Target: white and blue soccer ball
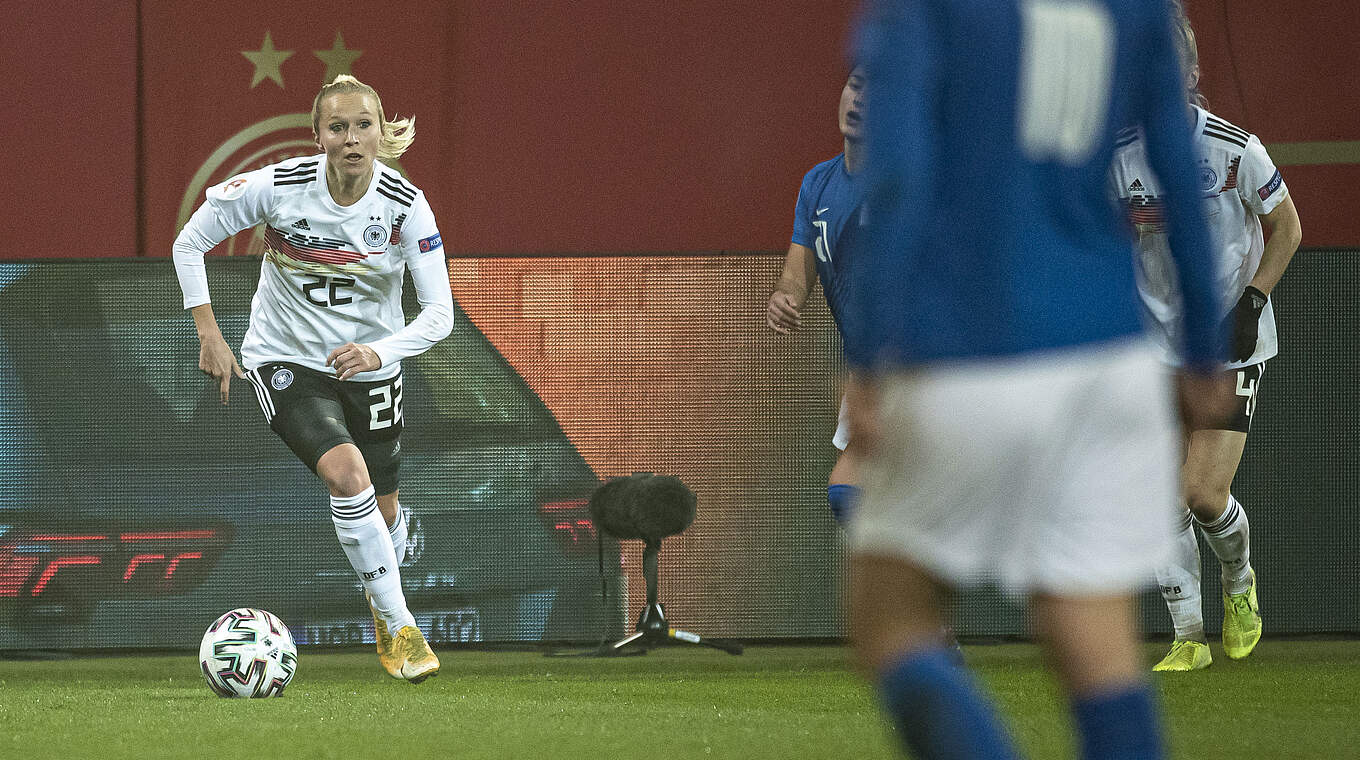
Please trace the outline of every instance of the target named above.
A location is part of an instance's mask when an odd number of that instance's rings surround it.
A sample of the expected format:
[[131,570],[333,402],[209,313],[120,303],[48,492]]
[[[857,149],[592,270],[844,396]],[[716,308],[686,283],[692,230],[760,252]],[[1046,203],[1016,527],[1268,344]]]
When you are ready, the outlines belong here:
[[295,675],[297,664],[297,648],[289,630],[277,616],[266,611],[252,608],[239,608],[223,614],[206,631],[200,644],[199,655],[201,669],[210,689],[220,697],[258,698],[280,696]]

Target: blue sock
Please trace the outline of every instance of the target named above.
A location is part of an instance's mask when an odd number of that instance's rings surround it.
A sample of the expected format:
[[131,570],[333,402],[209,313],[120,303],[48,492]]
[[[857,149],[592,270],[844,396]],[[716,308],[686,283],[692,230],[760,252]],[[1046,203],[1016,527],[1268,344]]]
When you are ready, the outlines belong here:
[[1156,706],[1150,684],[1140,683],[1095,697],[1087,697],[1074,700],[1072,707],[1082,745],[1082,758],[1090,760],[1160,760],[1165,757]]
[[844,526],[848,520],[852,509],[860,494],[860,489],[853,485],[839,484],[832,484],[827,487],[828,500],[832,514],[838,524]]
[[1018,756],[994,708],[975,683],[967,670],[957,666],[947,648],[937,647],[905,655],[880,673],[879,685],[884,702],[913,756],[921,760],[1014,760]]

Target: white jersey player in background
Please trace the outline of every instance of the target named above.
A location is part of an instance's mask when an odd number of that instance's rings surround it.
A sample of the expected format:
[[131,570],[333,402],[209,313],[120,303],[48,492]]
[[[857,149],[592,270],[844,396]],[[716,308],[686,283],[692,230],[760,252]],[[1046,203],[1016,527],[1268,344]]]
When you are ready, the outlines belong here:
[[[1197,90],[1199,67],[1193,31],[1182,12],[1177,37],[1193,105],[1195,139],[1200,156],[1199,177],[1213,234],[1221,292],[1230,300],[1221,305],[1233,349],[1226,369],[1235,382],[1239,410],[1224,428],[1189,431],[1182,477],[1187,511],[1177,528],[1170,564],[1157,571],[1158,582],[1174,623],[1175,640],[1170,651],[1154,671],[1188,671],[1208,667],[1212,660],[1205,633],[1201,596],[1201,558],[1195,531],[1196,524],[1221,563],[1224,612],[1222,636],[1225,653],[1234,660],[1248,656],[1260,639],[1262,626],[1258,608],[1255,573],[1249,562],[1249,524],[1242,506],[1229,491],[1243,452],[1265,362],[1277,353],[1277,332],[1269,296],[1299,246],[1302,227],[1286,186],[1258,138],[1201,108],[1203,101]],[[1125,206],[1139,239],[1138,284],[1142,301],[1151,317],[1152,333],[1169,365],[1179,366],[1179,303],[1163,222],[1159,185],[1148,164],[1142,137],[1132,132],[1121,137],[1111,173],[1111,189]],[[1263,227],[1271,233],[1264,241]]]
[[[373,614],[380,661],[391,676],[416,683],[438,673],[439,664],[405,603],[398,566],[405,552],[406,521],[397,501],[401,422],[401,359],[424,351],[449,334],[454,312],[441,238],[425,196],[377,158],[397,159],[414,140],[414,120],[387,122],[377,92],[349,75],[341,75],[318,91],[312,112],[315,141],[323,155],[292,159],[243,174],[214,187],[175,240],[173,256],[186,307],[192,312],[201,345],[199,369],[217,381],[222,402],[226,404],[232,375],[249,379],[271,429],[320,477],[329,490],[334,526],[347,558],[361,580]],[[267,248],[238,364],[220,331],[210,303],[203,255],[229,236],[263,223]],[[403,276],[410,271],[422,311],[406,325],[401,304]]]

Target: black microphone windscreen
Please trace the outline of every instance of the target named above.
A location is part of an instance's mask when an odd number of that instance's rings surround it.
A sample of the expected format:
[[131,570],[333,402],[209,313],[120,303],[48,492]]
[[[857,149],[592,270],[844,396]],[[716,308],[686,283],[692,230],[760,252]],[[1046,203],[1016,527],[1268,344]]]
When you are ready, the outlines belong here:
[[657,476],[650,473],[635,473],[629,476],[611,480],[596,490],[589,501],[589,510],[597,527],[619,539],[639,539],[654,541],[682,532],[692,523],[696,515],[697,497],[679,479],[672,476]]
[[593,521],[598,529],[620,539],[644,538],[633,525],[628,496],[625,492],[632,481],[628,478],[615,478],[600,486],[590,498],[588,507]]
[[631,505],[633,524],[645,540],[658,541],[662,538],[683,532],[692,523],[696,516],[697,498],[679,479],[672,476],[655,476],[639,481],[634,485]]

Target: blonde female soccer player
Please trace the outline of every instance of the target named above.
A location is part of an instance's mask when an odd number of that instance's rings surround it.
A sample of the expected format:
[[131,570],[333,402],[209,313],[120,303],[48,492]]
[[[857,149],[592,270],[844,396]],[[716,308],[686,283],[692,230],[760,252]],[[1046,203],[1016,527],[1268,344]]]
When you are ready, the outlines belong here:
[[[1221,641],[1228,657],[1241,660],[1251,653],[1262,635],[1254,572],[1249,561],[1249,525],[1246,513],[1229,491],[1244,449],[1266,361],[1277,354],[1277,334],[1270,295],[1296,251],[1301,238],[1301,223],[1285,182],[1257,137],[1202,108],[1205,102],[1198,92],[1199,64],[1193,31],[1183,13],[1178,14],[1175,37],[1185,73],[1198,158],[1197,172],[1215,242],[1213,249],[1227,331],[1232,334],[1232,353],[1224,368],[1232,383],[1226,389],[1235,398],[1236,412],[1223,426],[1188,431],[1182,474],[1186,510],[1177,525],[1172,557],[1156,571],[1160,590],[1171,614],[1175,636],[1171,650],[1153,669],[1157,671],[1190,671],[1208,667],[1213,662],[1205,633],[1201,595],[1201,563],[1196,526],[1220,561],[1224,612]],[[1138,288],[1164,362],[1177,367],[1181,334],[1177,290],[1170,273],[1168,242],[1163,220],[1161,186],[1148,164],[1146,144],[1137,131],[1122,135],[1111,171],[1111,191],[1121,200],[1138,235]]]
[[[318,155],[291,159],[242,174],[214,187],[175,240],[173,256],[186,307],[192,314],[200,341],[200,369],[216,381],[225,404],[232,376],[248,379],[269,426],[327,486],[336,536],[365,589],[374,618],[380,661],[391,676],[416,683],[438,673],[439,664],[405,603],[398,566],[405,551],[406,527],[398,502],[402,388],[401,359],[423,352],[448,335],[452,325],[452,300],[440,234],[423,193],[378,159],[400,157],[414,140],[414,119],[387,122],[377,91],[349,75],[342,75],[320,89],[313,102],[312,119]],[[219,330],[210,301],[202,256],[225,238],[263,223],[266,251],[239,363]],[[401,304],[403,274],[411,272],[422,311],[406,325]]]

